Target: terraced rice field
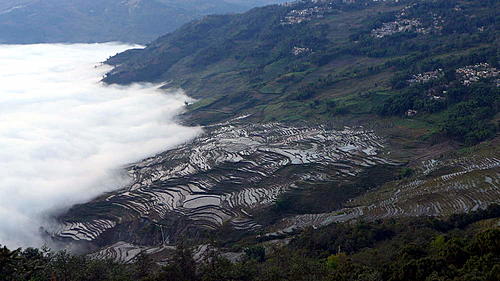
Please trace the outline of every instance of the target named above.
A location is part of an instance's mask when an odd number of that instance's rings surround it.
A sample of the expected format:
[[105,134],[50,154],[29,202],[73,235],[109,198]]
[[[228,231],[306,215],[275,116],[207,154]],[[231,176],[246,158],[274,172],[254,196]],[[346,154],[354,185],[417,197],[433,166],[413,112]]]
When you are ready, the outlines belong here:
[[416,173],[409,181],[400,181],[387,185],[383,189],[370,192],[350,202],[350,207],[331,213],[301,215],[285,219],[276,227],[265,236],[272,237],[286,235],[309,226],[318,227],[337,222],[343,222],[355,219],[373,220],[393,217],[410,216],[445,216],[484,208],[493,203],[500,203],[500,153],[498,150],[489,153],[441,161],[433,160],[422,162]]
[[[221,124],[205,128],[205,134],[191,142],[128,167],[128,173],[132,179],[131,184],[124,189],[108,194],[88,203],[74,207],[68,214],[61,218],[61,226],[52,234],[55,239],[68,242],[81,241],[109,247],[103,252],[110,256],[125,259],[131,245],[140,244],[144,241],[156,241],[150,247],[169,244],[179,237],[196,229],[215,229],[225,224],[237,230],[248,230],[261,228],[250,215],[250,211],[270,205],[282,194],[296,188],[299,181],[322,182],[354,177],[366,168],[379,164],[394,164],[378,155],[384,147],[384,141],[373,133],[362,128],[346,128],[338,130],[321,126],[291,126],[278,123],[258,124]],[[284,167],[304,167],[291,176],[284,173]]]
[[[395,165],[399,163],[382,157],[385,142],[373,132],[360,128],[345,128],[340,130],[321,126],[292,126],[279,123],[255,124],[232,122],[205,127],[205,133],[193,141],[174,149],[132,165],[127,168],[132,183],[124,189],[108,194],[88,203],[75,207],[60,219],[61,225],[53,234],[53,239],[71,243],[85,243],[101,249],[93,256],[108,257],[127,262],[131,261],[141,252],[159,254],[174,250],[173,244],[180,238],[196,236],[197,231],[210,230],[227,227],[237,230],[258,230],[268,234],[260,236],[265,239],[282,238],[308,227],[319,227],[337,222],[345,222],[358,219],[373,220],[392,217],[425,215],[440,216],[483,208],[494,202],[500,203],[500,151],[491,150],[471,156],[453,157],[425,161],[420,163],[410,178],[394,181],[349,201],[345,208],[327,213],[304,214],[288,217],[273,225],[259,225],[252,217],[253,211],[272,205],[282,194],[298,189],[301,183],[321,183],[353,179],[367,168],[377,165]],[[295,167],[292,174],[286,171],[289,167]],[[202,247],[195,252],[205,252]],[[235,258],[240,253],[231,253]]]

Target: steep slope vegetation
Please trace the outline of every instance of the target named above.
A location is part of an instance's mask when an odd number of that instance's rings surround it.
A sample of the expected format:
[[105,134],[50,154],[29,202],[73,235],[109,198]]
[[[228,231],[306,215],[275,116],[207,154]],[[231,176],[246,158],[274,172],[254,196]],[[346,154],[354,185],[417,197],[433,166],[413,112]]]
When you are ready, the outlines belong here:
[[[192,119],[198,123],[208,123],[233,117],[237,113],[252,113],[260,120],[280,120],[329,119],[347,116],[374,120],[373,115],[388,118],[410,116],[413,120],[411,125],[399,118],[397,122],[407,128],[417,127],[424,136],[439,132],[471,144],[494,136],[496,129],[489,124],[498,110],[498,23],[499,3],[495,1],[363,1],[301,1],[288,5],[258,8],[241,15],[211,16],[184,26],[180,29],[155,41],[144,50],[129,51],[110,59],[108,63],[118,66],[103,80],[109,83],[127,83],[139,81],[169,82],[168,86],[181,86],[191,95],[202,100],[189,107]],[[462,125],[462,132],[456,129]]]

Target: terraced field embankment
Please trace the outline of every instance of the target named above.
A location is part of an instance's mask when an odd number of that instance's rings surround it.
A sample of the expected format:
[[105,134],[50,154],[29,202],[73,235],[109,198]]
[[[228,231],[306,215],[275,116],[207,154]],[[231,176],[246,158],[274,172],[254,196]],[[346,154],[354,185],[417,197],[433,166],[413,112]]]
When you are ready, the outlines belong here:
[[[253,219],[252,212],[271,206],[281,195],[299,188],[300,183],[321,183],[353,179],[367,168],[377,165],[395,165],[396,163],[381,156],[385,141],[371,131],[360,128],[335,129],[322,126],[292,126],[279,123],[251,124],[234,122],[206,127],[203,135],[191,142],[130,166],[127,171],[132,179],[131,184],[122,190],[108,194],[86,204],[76,206],[61,218],[61,226],[53,235],[57,240],[77,242],[100,247],[116,244],[116,251],[122,251],[127,243],[144,246],[166,245],[187,237],[198,237],[200,232],[226,226],[236,230],[259,230],[263,227]],[[291,167],[294,173],[288,172]],[[115,253],[108,256],[120,255]]]
[[367,193],[349,202],[345,208],[333,212],[325,213],[300,215],[284,219],[263,237],[270,239],[290,234],[307,227],[319,227],[338,222],[344,222],[356,219],[372,221],[380,219],[409,216],[445,216],[483,209],[492,204],[500,202],[500,153],[497,138],[484,148],[480,147],[456,157],[452,156],[442,159],[434,159],[423,161],[416,167],[411,177],[388,183],[382,188]]

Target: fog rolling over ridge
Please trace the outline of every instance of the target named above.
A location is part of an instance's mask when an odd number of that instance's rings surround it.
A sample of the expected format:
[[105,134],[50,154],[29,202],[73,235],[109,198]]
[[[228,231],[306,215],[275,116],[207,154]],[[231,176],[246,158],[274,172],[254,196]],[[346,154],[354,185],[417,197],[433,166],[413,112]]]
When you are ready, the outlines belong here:
[[39,45],[0,45],[0,151],[0,242],[10,247],[27,246],[40,246],[42,242],[39,233],[39,227],[50,225],[50,216],[77,203],[83,202],[105,192],[122,187],[128,180],[121,168],[127,164],[155,154],[188,140],[199,133],[201,129],[181,126],[175,122],[175,116],[182,110],[186,97],[181,91],[161,92],[155,85],[107,86],[99,82],[102,76],[110,68],[98,64],[108,57],[134,46],[115,44],[83,44],[71,45],[43,44]]

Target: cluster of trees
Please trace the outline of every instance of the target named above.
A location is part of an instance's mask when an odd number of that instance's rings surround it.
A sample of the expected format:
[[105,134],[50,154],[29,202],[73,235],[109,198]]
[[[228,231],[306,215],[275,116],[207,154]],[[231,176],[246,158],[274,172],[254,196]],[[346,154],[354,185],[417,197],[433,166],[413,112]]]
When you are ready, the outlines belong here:
[[[499,110],[500,102],[500,91],[493,79],[483,81],[475,83],[469,86],[465,86],[460,83],[455,76],[453,68],[452,72],[446,72],[441,79],[421,85],[407,86],[381,104],[376,107],[376,112],[381,115],[403,115],[407,110],[412,109],[417,110],[422,113],[434,114],[433,113],[445,112],[443,120],[439,124],[442,130],[446,135],[463,142],[468,145],[472,145],[484,140],[494,137],[498,129],[498,124],[494,124],[492,120]],[[398,76],[393,81],[394,88],[398,88],[401,83],[405,81],[405,76]],[[433,98],[433,92],[437,92],[439,99]]]
[[500,279],[500,229],[496,227],[484,227],[492,220],[497,221],[500,217],[500,205],[492,205],[487,209],[465,214],[455,215],[445,220],[433,218],[418,218],[394,219],[367,223],[359,222],[355,224],[335,224],[319,229],[308,229],[285,246],[262,246],[262,244],[250,244],[244,248],[246,256],[242,261],[233,263],[213,252],[201,263],[196,263],[187,247],[180,246],[166,266],[161,266],[145,255],[140,255],[134,263],[126,265],[108,260],[97,260],[84,256],[76,256],[63,252],[52,253],[44,249],[28,249],[11,251],[4,247],[0,249],[0,276],[2,281],[57,281],[125,281],[130,280],[153,281],[258,281],[314,280],[321,281],[352,280],[391,280],[395,281],[450,280],[464,280],[491,281]]

